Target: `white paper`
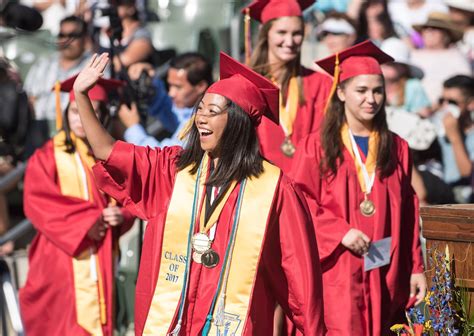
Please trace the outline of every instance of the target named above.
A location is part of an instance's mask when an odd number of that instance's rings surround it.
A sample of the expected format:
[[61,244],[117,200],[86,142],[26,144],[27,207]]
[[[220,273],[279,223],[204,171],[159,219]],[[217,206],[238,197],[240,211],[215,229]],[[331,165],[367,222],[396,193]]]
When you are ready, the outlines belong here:
[[369,249],[368,253],[364,257],[364,267],[365,271],[367,271],[386,265],[390,263],[390,258],[391,244],[392,238],[388,237],[378,241],[372,242]]

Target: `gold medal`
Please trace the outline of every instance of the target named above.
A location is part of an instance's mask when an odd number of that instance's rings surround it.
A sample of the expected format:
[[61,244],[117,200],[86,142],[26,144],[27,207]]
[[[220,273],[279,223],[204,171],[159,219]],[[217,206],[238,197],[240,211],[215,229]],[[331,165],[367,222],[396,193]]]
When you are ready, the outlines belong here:
[[284,141],[280,147],[284,155],[285,155],[288,157],[293,157],[294,153],[295,153],[296,149],[295,145],[292,143],[291,139],[287,136]]
[[360,210],[363,216],[369,217],[372,216],[375,212],[375,206],[373,202],[367,198],[367,195],[364,200],[360,203]]
[[209,250],[211,246],[211,242],[212,243],[210,239],[206,234],[202,233],[198,233],[194,234],[191,240],[192,247],[193,251],[194,251],[201,254]]
[[210,249],[209,250],[203,253],[201,259],[203,265],[207,268],[213,268],[217,266],[219,262],[220,259],[218,254],[214,250]]

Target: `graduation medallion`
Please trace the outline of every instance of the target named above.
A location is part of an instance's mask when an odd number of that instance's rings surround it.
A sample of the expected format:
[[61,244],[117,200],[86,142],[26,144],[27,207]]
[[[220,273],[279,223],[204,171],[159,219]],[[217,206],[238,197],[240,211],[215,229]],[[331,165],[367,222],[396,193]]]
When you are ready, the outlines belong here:
[[202,253],[199,253],[195,251],[193,251],[192,256],[193,261],[199,264],[203,263],[202,262]]
[[211,246],[211,241],[207,234],[203,233],[197,233],[195,234],[194,234],[191,240],[192,247],[193,251],[201,254],[209,250]]
[[360,203],[360,210],[363,216],[369,217],[372,216],[375,212],[375,206],[373,202],[367,198],[367,195],[364,200]]
[[296,149],[295,145],[292,143],[291,139],[287,136],[283,142],[280,147],[284,155],[285,155],[288,157],[293,157],[294,153],[295,153]]
[[202,264],[207,268],[213,268],[217,266],[219,262],[220,258],[218,254],[213,249],[209,249],[209,250],[203,253],[201,259]]

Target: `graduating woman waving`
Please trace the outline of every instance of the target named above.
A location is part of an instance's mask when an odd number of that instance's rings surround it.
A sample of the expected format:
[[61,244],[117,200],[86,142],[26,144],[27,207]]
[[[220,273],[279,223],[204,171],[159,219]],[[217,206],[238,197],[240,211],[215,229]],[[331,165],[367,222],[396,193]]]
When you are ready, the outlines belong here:
[[224,54],[221,55],[221,80],[211,86],[200,101],[193,118],[194,122],[188,134],[186,147],[145,148],[114,141],[102,127],[93,113],[86,93],[102,74],[108,60],[107,54],[93,58],[77,79],[74,87],[87,137],[97,157],[104,161],[94,167],[96,179],[103,190],[122,202],[131,211],[149,222],[146,232],[136,291],[136,334],[155,335],[206,335],[210,334],[263,335],[272,330],[274,305],[277,300],[293,319],[298,328],[307,335],[321,335],[325,332],[322,317],[320,271],[313,228],[299,194],[277,168],[261,158],[255,128],[264,114],[278,122],[278,90],[271,82]]

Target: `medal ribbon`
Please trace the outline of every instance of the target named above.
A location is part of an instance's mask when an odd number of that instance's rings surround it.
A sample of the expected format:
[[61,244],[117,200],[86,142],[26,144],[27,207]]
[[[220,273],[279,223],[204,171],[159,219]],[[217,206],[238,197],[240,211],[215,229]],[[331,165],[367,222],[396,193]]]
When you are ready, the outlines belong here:
[[[219,201],[219,202],[206,223],[205,218],[205,211],[203,211],[203,205],[206,200],[206,193],[204,189],[203,193],[203,198],[201,203],[200,216],[199,224],[201,233],[207,233],[211,227],[215,227],[214,225],[217,221],[221,213],[223,208],[235,187],[238,181],[232,181],[231,185],[227,189],[223,197]],[[207,225],[211,223],[213,225]]]
[[368,153],[365,164],[362,161],[357,144],[347,124],[345,124],[341,130],[341,137],[344,145],[347,149],[355,162],[359,183],[363,192],[367,195],[370,194],[375,179],[377,156],[377,151],[379,140],[377,132],[371,132],[369,139],[369,144]]
[[298,108],[299,100],[299,89],[297,80],[297,76],[292,76],[289,82],[288,93],[287,97],[286,106],[283,103],[283,96],[280,90],[280,96],[279,94],[280,106],[280,124],[284,132],[286,137],[292,136],[294,120],[295,121]]

